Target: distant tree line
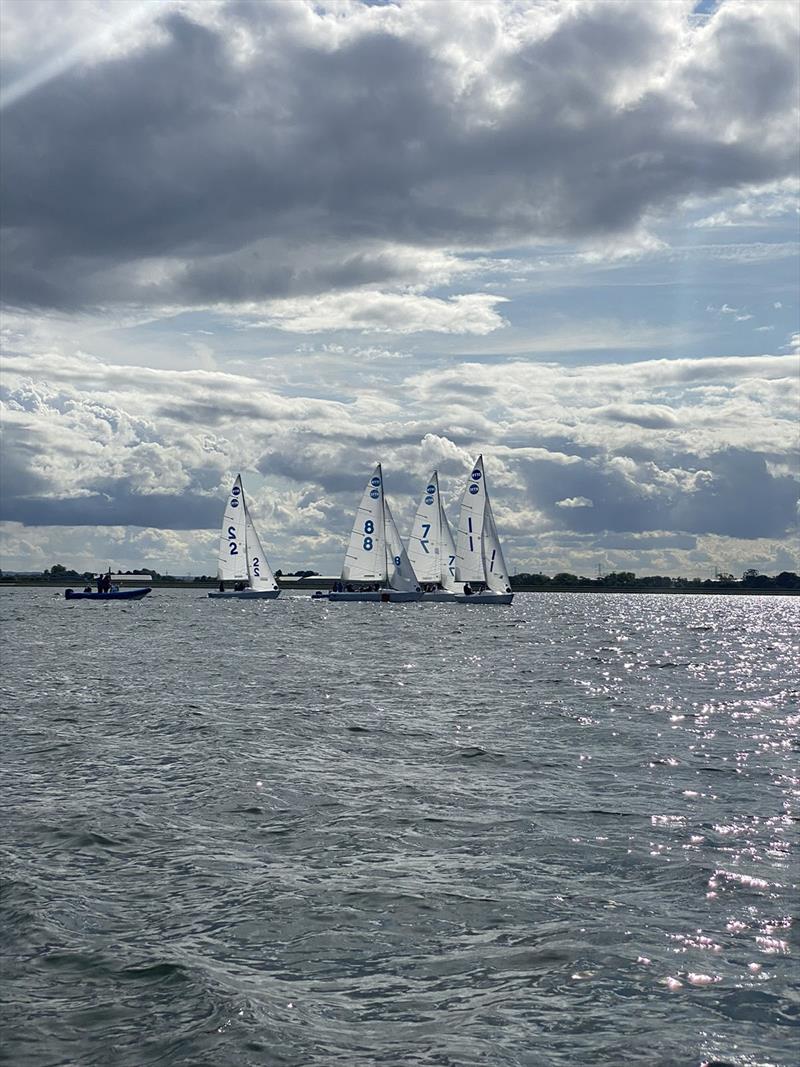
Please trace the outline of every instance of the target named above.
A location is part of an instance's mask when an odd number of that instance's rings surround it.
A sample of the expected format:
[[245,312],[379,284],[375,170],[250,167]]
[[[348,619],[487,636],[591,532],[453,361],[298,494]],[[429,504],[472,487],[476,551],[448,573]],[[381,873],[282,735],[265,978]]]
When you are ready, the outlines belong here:
[[590,578],[566,572],[561,572],[551,577],[540,572],[533,573],[521,572],[511,577],[511,586],[517,588],[527,587],[544,588],[571,587],[601,588],[660,589],[711,589],[736,585],[747,588],[776,589],[800,589],[800,575],[785,571],[773,577],[762,574],[754,569],[747,569],[739,581],[729,574],[719,574],[713,579],[660,576],[656,575],[637,577],[634,572],[625,571],[609,573],[596,578]]

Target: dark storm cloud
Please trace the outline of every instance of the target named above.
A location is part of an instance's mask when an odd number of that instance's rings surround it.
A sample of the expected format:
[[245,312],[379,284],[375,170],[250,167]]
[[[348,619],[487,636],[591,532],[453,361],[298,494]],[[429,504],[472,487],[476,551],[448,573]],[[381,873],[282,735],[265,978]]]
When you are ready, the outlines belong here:
[[[780,538],[788,535],[796,521],[797,483],[793,477],[771,472],[765,456],[736,449],[726,449],[705,457],[682,456],[680,469],[663,470],[653,463],[635,463],[623,456],[608,462],[598,459],[564,465],[543,459],[522,459],[518,462],[534,503],[556,525],[581,533],[622,532],[633,533],[676,530],[688,534],[715,534],[739,538]],[[591,507],[558,508],[558,501],[578,497],[593,501]]]
[[[219,521],[219,496],[202,496],[189,492],[181,494],[145,494],[135,491],[126,479],[106,480],[101,491],[86,496],[62,498],[31,495],[16,495],[6,483],[0,501],[0,521],[19,522],[29,526],[134,526],[176,530],[207,529],[217,528]],[[26,477],[28,494],[31,490],[30,479]]]
[[[3,116],[4,290],[8,303],[67,307],[112,303],[198,304],[313,293],[340,287],[408,279],[408,262],[394,259],[391,245],[487,249],[547,236],[585,237],[633,228],[646,213],[691,195],[780,178],[794,170],[793,126],[779,127],[794,93],[796,18],[791,5],[732,5],[718,13],[688,53],[681,52],[682,21],[670,4],[588,3],[560,11],[549,31],[514,40],[505,25],[506,48],[486,52],[457,21],[447,25],[439,6],[351,12],[327,27],[303,4],[230,4],[214,28],[173,10],[160,18],[161,35],[129,52],[69,70],[8,106]],[[245,59],[233,51],[239,33],[252,49]],[[453,58],[459,47],[467,55],[461,69]],[[647,79],[671,66],[661,84]]]

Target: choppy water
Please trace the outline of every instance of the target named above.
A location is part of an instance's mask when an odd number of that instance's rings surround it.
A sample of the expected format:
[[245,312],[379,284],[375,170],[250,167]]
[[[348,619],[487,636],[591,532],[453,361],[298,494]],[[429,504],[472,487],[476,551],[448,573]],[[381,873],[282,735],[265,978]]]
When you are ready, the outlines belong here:
[[601,1065],[792,1064],[800,1011],[791,951],[795,869],[789,854],[799,712],[792,645],[800,601],[789,598],[522,594],[510,608],[313,603],[285,596],[273,603],[210,602],[194,592],[157,591],[141,604],[68,604],[50,591],[2,592],[3,788],[4,1061],[16,1065],[492,1065]]

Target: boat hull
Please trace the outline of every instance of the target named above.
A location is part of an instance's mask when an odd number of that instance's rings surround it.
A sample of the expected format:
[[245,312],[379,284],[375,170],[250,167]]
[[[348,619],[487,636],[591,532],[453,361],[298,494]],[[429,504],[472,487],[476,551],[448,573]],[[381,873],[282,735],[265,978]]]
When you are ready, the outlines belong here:
[[458,603],[477,604],[482,605],[486,604],[497,605],[510,605],[513,600],[514,593],[499,593],[483,592],[469,595],[461,594],[455,594],[454,598]]
[[422,602],[427,603],[455,603],[458,599],[458,595],[452,592],[440,590],[430,593],[423,593]]
[[151,588],[147,587],[112,591],[105,593],[94,592],[88,593],[82,591],[78,592],[69,589],[65,590],[65,599],[70,600],[87,600],[100,601],[123,600],[139,600],[151,593]]
[[377,591],[329,592],[328,600],[334,602],[357,602],[396,603],[417,602],[423,599],[423,593],[415,591],[404,592],[385,589]]
[[261,600],[272,600],[277,598],[280,594],[280,590],[243,590],[239,591],[213,591],[208,593],[208,598],[215,599]]

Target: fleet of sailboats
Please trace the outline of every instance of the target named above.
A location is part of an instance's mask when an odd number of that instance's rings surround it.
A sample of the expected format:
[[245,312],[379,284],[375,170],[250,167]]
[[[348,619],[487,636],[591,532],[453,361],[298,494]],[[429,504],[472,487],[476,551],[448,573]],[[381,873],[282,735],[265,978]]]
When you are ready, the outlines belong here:
[[[361,601],[390,602],[440,602],[511,605],[513,595],[488,492],[482,455],[478,457],[461,496],[455,537],[447,519],[439,487],[438,472],[434,470],[425,485],[406,549],[386,498],[382,465],[378,463],[368,480],[355,516],[339,580],[327,597],[318,592],[315,598],[338,602]],[[219,590],[208,594],[209,598],[275,599],[280,591],[268,562],[245,499],[241,478],[238,474],[226,500],[219,545],[218,568]]]

